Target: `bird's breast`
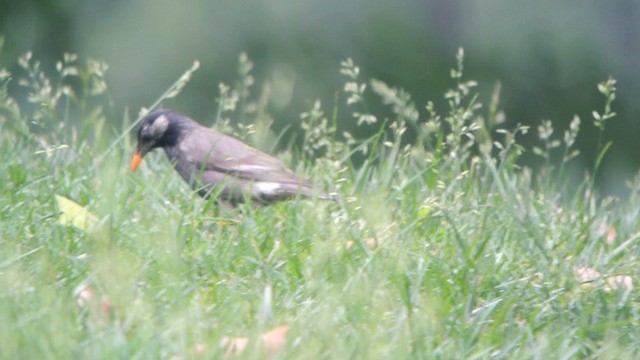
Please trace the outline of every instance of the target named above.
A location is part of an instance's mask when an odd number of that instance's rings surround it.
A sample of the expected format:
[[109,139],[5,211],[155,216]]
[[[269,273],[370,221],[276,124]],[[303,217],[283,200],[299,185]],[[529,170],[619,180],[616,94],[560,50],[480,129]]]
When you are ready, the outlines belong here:
[[165,147],[163,148],[167,157],[172,163],[176,161],[178,157],[179,152],[176,148],[172,146],[173,147]]

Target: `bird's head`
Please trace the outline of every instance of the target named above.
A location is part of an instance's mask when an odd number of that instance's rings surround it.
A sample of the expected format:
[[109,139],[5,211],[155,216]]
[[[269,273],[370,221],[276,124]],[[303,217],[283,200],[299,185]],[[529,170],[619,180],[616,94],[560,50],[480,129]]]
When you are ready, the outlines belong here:
[[177,114],[170,110],[161,109],[151,112],[142,119],[140,128],[137,133],[137,146],[131,162],[131,170],[135,171],[142,161],[143,158],[147,153],[155,148],[174,145],[176,137],[176,128],[172,125]]

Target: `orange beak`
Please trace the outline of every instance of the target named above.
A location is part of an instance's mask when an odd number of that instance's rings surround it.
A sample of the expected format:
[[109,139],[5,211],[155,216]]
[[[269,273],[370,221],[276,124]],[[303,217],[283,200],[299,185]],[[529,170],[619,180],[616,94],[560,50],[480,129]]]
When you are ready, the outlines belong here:
[[136,151],[133,156],[132,159],[130,166],[131,171],[135,171],[141,163],[143,159],[143,158],[140,152],[138,151]]

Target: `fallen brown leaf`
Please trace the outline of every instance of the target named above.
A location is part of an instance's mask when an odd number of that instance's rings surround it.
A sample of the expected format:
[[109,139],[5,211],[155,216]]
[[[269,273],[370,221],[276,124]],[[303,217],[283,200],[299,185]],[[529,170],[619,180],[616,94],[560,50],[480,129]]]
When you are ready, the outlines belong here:
[[578,267],[574,268],[574,273],[578,282],[581,283],[586,283],[593,282],[599,279],[601,279],[602,275],[600,272],[590,267],[583,266],[585,267]]
[[93,300],[95,296],[94,292],[92,288],[86,285],[82,285],[75,291],[76,303],[77,305],[82,308],[86,307],[89,302]]
[[626,290],[633,290],[633,280],[631,276],[621,275],[607,277],[606,282],[609,287],[613,289]]
[[74,292],[76,300],[76,304],[81,308],[86,308],[90,306],[91,311],[98,309],[104,314],[110,314],[113,310],[113,305],[109,299],[103,296],[101,303],[96,299],[96,295],[92,287],[83,284],[78,287]]
[[[262,334],[259,338],[260,347],[266,357],[273,357],[283,348],[286,342],[287,333],[289,329],[288,325],[282,325]],[[229,359],[244,352],[249,344],[249,337],[241,336],[230,337],[226,336],[220,340],[220,347],[225,349],[225,359]]]
[[208,347],[207,344],[203,343],[199,343],[195,345],[193,351],[195,355],[200,355],[204,354]]
[[220,341],[220,347],[225,349],[225,359],[228,359],[245,351],[249,341],[249,337],[239,337],[241,336],[232,337],[224,336]]
[[261,337],[261,341],[263,345],[268,356],[273,356],[283,348],[286,342],[286,338],[289,328],[286,324],[273,329],[268,332],[264,333]]
[[606,237],[606,243],[610,245],[614,244],[617,236],[617,231],[614,227],[610,227],[607,232]]
[[604,287],[604,291],[619,290],[633,290],[633,280],[631,276],[625,275],[604,276],[602,273],[590,267],[578,267],[574,269],[574,273],[578,282],[584,284],[596,283]]
[[[378,238],[368,238],[364,240],[364,242],[368,249],[372,250],[379,246],[381,244],[382,240]],[[349,240],[345,242],[345,248],[347,249],[351,249],[355,243],[351,240]]]

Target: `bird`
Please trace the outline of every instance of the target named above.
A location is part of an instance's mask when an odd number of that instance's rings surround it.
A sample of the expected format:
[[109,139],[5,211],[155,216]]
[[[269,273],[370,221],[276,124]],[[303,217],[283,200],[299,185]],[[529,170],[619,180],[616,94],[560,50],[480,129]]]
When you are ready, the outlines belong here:
[[142,118],[137,134],[137,145],[130,164],[131,171],[136,171],[146,154],[157,148],[162,148],[178,174],[203,198],[208,198],[212,195],[216,195],[216,200],[235,208],[240,204],[249,202],[253,205],[268,205],[279,201],[302,197],[336,200],[340,197],[335,193],[327,193],[317,190],[309,180],[298,176],[284,165],[276,158],[254,148],[233,137],[203,126],[185,115],[170,109],[159,109],[149,113]]

